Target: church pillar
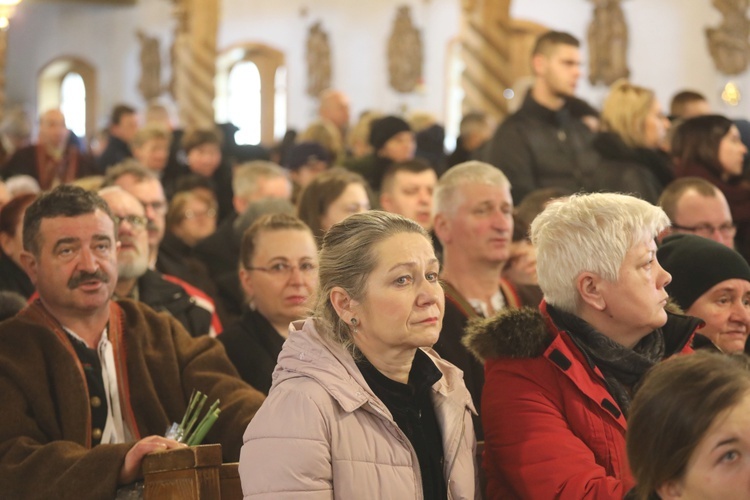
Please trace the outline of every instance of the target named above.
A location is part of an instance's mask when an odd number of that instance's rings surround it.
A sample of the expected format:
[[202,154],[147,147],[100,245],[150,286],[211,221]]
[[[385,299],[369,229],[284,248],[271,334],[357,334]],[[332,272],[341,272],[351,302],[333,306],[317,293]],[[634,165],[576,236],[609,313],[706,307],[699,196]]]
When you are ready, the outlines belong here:
[[219,11],[219,0],[175,0],[176,5],[175,14],[178,25],[176,29],[172,56],[173,90],[182,126],[187,129],[202,128],[211,128],[215,124],[213,103],[215,96],[215,82],[217,50],[217,38]]
[[0,29],[0,121],[4,118],[5,114],[6,92],[5,83],[6,85],[6,70],[7,48],[7,44],[8,34],[7,29]]
[[462,86],[465,95],[464,110],[481,110],[495,117],[502,117],[508,112],[502,90],[512,85],[512,77],[510,73],[509,36],[507,28],[509,20],[510,0],[463,0],[462,5],[462,16],[460,34],[462,57],[465,67],[462,77]]
[[513,87],[518,79],[530,74],[530,56],[534,41],[539,34],[548,31],[546,27],[532,22],[510,19],[510,0],[463,0],[460,33],[462,59],[465,67],[462,77],[462,86],[465,96],[463,105],[464,111],[482,111],[500,120],[508,114],[507,98],[503,95],[505,90]]

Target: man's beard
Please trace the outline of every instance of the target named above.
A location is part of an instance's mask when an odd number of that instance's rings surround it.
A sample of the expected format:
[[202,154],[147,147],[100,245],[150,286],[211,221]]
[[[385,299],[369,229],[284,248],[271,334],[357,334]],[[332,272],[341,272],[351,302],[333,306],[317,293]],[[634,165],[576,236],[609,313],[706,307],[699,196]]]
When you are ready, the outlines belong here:
[[136,279],[141,277],[148,270],[148,253],[143,254],[139,252],[133,256],[133,258],[128,261],[118,261],[118,277],[121,279]]

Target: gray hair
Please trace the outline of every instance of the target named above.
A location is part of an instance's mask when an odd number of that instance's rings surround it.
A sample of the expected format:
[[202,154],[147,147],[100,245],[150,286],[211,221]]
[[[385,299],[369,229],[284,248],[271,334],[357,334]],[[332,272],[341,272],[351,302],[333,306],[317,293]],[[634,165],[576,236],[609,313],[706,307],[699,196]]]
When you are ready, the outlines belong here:
[[282,167],[275,163],[263,160],[254,160],[238,166],[233,174],[232,185],[234,196],[247,200],[252,199],[254,194],[258,191],[260,179],[275,178],[280,177],[287,178],[286,172]]
[[414,233],[422,235],[431,243],[429,235],[418,223],[395,214],[381,211],[369,211],[350,216],[331,227],[324,237],[319,256],[319,287],[318,300],[315,311],[316,325],[321,334],[333,342],[343,346],[357,358],[356,350],[347,323],[339,317],[329,298],[334,287],[341,287],[354,300],[360,301],[364,298],[368,277],[378,265],[378,257],[373,249],[379,243],[394,235],[402,233]]
[[509,180],[501,170],[488,163],[477,161],[469,161],[457,165],[448,170],[439,180],[436,186],[434,194],[433,216],[441,213],[450,215],[454,214],[461,202],[460,195],[458,188],[468,184],[479,184],[502,187],[511,187]]
[[552,201],[531,224],[531,238],[537,252],[537,271],[539,285],[548,303],[570,313],[576,313],[580,302],[575,282],[581,272],[593,272],[609,282],[617,281],[621,265],[629,249],[638,244],[655,238],[658,233],[670,225],[669,219],[662,209],[632,196],[612,193],[576,194],[568,198]]
[[153,180],[159,181],[159,177],[151,170],[142,165],[136,160],[132,158],[128,158],[117,164],[107,169],[101,188],[105,188],[115,185],[118,179],[126,175],[130,175],[134,177],[138,183]]

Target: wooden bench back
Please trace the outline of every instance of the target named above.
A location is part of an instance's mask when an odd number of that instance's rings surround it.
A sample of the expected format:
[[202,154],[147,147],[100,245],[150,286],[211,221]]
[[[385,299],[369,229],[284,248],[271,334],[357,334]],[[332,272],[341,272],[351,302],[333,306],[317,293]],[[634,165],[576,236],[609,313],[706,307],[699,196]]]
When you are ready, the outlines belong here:
[[239,500],[243,498],[238,471],[238,463],[222,464],[222,450],[219,444],[183,448],[147,455],[143,460],[144,486],[144,500]]

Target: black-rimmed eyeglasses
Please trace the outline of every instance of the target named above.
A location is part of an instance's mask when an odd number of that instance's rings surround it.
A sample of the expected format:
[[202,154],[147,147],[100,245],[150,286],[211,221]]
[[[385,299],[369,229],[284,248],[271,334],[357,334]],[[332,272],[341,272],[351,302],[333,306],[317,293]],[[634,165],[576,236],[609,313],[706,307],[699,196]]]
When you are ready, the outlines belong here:
[[726,223],[719,226],[714,226],[710,224],[701,224],[690,227],[673,224],[670,228],[677,230],[693,233],[705,237],[709,237],[717,231],[724,237],[733,237],[736,232],[736,225],[732,223]]
[[125,221],[129,223],[134,229],[142,229],[146,227],[147,222],[147,218],[143,216],[135,215],[128,215],[122,217],[114,216],[114,221],[116,226],[119,227],[121,223]]

